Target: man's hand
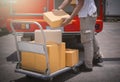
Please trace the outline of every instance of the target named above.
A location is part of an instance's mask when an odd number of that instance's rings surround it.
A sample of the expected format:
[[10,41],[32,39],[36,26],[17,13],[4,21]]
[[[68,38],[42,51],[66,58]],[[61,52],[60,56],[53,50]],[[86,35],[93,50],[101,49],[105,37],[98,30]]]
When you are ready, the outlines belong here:
[[61,25],[61,27],[63,27],[70,23],[72,19],[70,18],[62,18],[62,22],[63,21]]

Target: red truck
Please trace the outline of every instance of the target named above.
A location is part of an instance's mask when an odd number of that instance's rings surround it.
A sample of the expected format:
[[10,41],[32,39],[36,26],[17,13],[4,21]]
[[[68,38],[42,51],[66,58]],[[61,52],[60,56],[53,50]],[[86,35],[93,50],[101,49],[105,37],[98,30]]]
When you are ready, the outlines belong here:
[[[0,28],[5,28],[10,32],[11,32],[10,23],[11,20],[33,20],[41,24],[44,30],[45,29],[49,26],[43,19],[42,13],[47,12],[45,11],[50,11],[57,8],[62,2],[64,0],[7,0],[5,0],[0,1]],[[79,21],[80,21],[77,16],[73,19],[74,21],[70,24],[68,25],[63,28],[63,41],[68,41],[68,42],[72,41],[70,39],[72,36],[74,39],[75,41],[75,39],[80,40],[80,32],[79,34],[80,29],[80,25]],[[102,31],[103,27],[103,0],[95,0],[96,5],[98,10],[97,10],[98,12],[98,16],[96,21],[95,30],[98,33]],[[17,24],[15,23],[13,24],[17,31],[20,32],[34,32],[35,29],[39,29],[38,28],[36,25],[32,24]],[[70,14],[73,9],[74,6],[73,5],[69,5],[69,8],[67,8],[64,10]],[[69,47],[69,44],[68,45]]]

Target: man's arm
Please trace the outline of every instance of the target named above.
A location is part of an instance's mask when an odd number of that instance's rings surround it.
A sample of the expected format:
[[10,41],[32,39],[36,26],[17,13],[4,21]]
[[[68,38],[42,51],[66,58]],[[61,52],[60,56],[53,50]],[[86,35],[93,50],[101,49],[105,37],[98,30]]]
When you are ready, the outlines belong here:
[[63,9],[69,4],[71,4],[69,3],[73,0],[64,0],[60,6],[59,5],[58,9]]
[[68,24],[74,17],[75,16],[76,16],[83,6],[84,2],[84,0],[78,0],[78,3],[75,7],[72,13],[69,18],[63,20],[65,21],[60,25],[63,26],[64,26]]
[[81,9],[84,3],[84,0],[78,0],[78,3],[75,7],[70,17],[70,19],[73,19],[74,16],[78,14],[78,13]]

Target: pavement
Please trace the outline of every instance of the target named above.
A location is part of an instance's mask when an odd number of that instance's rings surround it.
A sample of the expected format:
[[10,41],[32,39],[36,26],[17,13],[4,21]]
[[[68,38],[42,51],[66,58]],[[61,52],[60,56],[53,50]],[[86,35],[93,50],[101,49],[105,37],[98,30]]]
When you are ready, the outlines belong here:
[[[103,29],[103,31],[96,36],[99,44],[100,45],[101,53],[102,53],[104,58],[104,62],[98,65],[93,67],[93,71],[91,72],[80,72],[76,74],[74,74],[70,71],[68,71],[55,77],[53,80],[53,82],[120,82],[120,22],[104,22]],[[13,70],[15,70],[17,58],[16,53],[16,49],[15,45],[14,36],[11,34],[7,34],[0,36],[0,82],[11,82],[9,81],[18,82],[48,82],[46,81],[41,79],[35,78],[29,78],[24,75],[24,74],[17,73]]]

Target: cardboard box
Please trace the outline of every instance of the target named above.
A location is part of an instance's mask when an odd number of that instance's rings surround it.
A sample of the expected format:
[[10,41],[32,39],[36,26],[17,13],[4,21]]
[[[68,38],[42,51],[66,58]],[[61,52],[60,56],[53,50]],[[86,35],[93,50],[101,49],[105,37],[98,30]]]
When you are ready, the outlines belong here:
[[34,68],[33,72],[34,71],[44,73],[45,72],[47,67],[46,62],[46,57],[44,55],[38,54],[33,53],[33,54],[35,57],[34,62],[35,60],[34,65],[33,69]]
[[79,60],[79,51],[76,49],[66,49],[65,53],[66,55],[66,66],[70,66],[70,67],[75,65],[78,64]]
[[58,44],[59,48],[59,50],[60,58],[59,56],[60,62],[60,69],[64,68],[65,66],[65,61],[66,63],[65,58],[66,60],[65,56],[66,58],[65,53],[65,43],[63,42],[60,44]]
[[66,46],[65,42],[59,43],[60,44],[52,42],[47,42],[47,44],[51,44],[54,45],[54,44],[58,46],[59,56],[59,69],[60,69],[64,68],[66,63],[65,64],[66,60],[65,62],[66,57],[65,59],[66,56],[65,55]]
[[46,69],[46,57],[44,55],[30,52],[21,52],[21,66],[22,68],[27,70],[39,72],[44,73]]
[[60,26],[63,21],[62,19],[65,18],[67,18],[71,16],[64,11],[62,10],[57,10],[55,11],[51,11],[43,13],[43,17],[46,22],[53,28],[60,27]]
[[35,55],[34,57],[33,53],[27,52],[21,52],[21,64],[23,69],[32,70],[34,70],[35,64]]
[[[50,72],[51,73],[52,73],[65,67],[65,43],[58,44],[52,43],[47,43],[48,54],[49,58]],[[45,72],[47,67],[46,66],[46,59],[45,55],[41,54],[34,53],[30,52],[21,52],[21,64],[23,69],[29,70],[37,72],[43,73]]]
[[[62,34],[61,30],[43,30],[45,35],[46,41],[47,42],[61,43],[62,41]],[[41,32],[41,30],[35,30],[35,42],[38,43],[42,43],[43,44],[44,43],[43,36]]]

